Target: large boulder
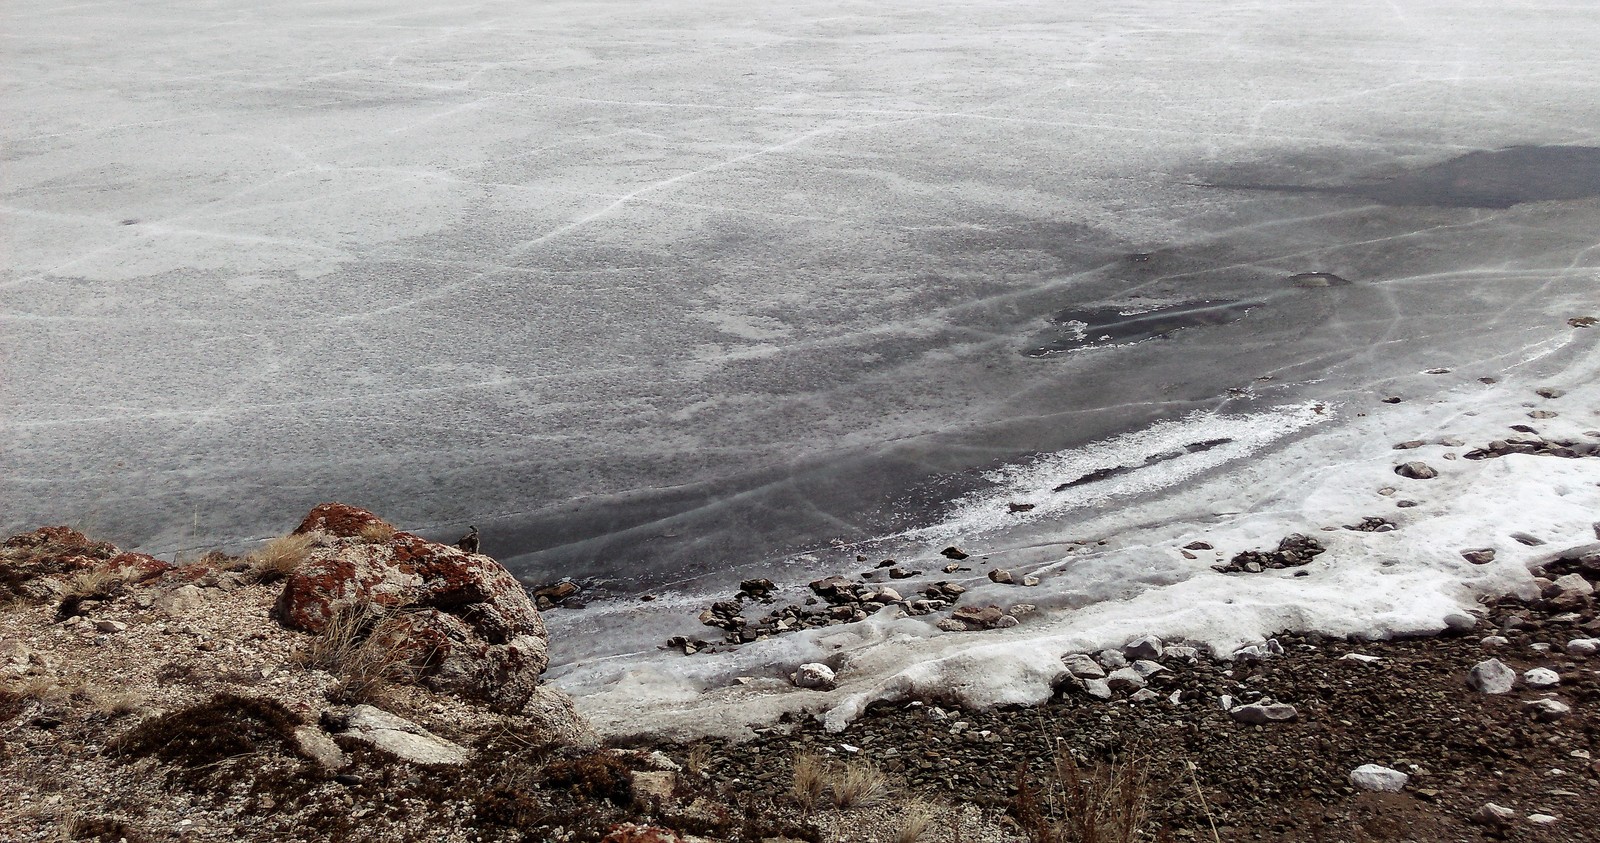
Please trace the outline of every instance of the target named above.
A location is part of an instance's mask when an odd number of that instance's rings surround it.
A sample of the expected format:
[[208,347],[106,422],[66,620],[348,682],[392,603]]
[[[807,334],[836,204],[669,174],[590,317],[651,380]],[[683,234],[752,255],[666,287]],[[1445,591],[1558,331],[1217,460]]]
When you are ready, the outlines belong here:
[[486,702],[502,712],[517,712],[529,701],[548,662],[546,630],[537,609],[519,582],[494,559],[394,530],[371,512],[333,502],[316,507],[295,532],[318,536],[306,561],[288,576],[274,609],[279,621],[290,628],[313,633],[323,632],[338,613],[372,607],[388,614],[372,633],[418,670],[419,679],[431,688]]

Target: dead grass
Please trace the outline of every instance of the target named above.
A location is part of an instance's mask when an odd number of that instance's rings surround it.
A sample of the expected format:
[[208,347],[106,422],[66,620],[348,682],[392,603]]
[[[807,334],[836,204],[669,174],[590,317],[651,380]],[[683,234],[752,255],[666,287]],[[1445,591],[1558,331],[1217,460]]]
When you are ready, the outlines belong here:
[[392,540],[397,532],[396,528],[385,522],[378,521],[369,523],[362,527],[359,534],[362,540],[371,544],[384,544]]
[[125,687],[111,690],[93,690],[89,692],[90,702],[94,710],[108,718],[112,719],[137,713],[143,710],[147,699],[142,695]]
[[1053,754],[1051,779],[1041,786],[1033,782],[1025,767],[1018,767],[1016,793],[1012,814],[1032,843],[1133,843],[1139,839],[1148,819],[1149,794],[1147,769],[1143,759],[1133,758],[1084,769],[1068,749],[1058,748]]
[[365,702],[377,699],[391,685],[414,683],[417,677],[417,670],[398,647],[402,636],[386,634],[398,622],[391,611],[368,605],[354,605],[337,610],[326,628],[314,638],[301,655],[307,667],[325,670],[341,678],[340,696],[352,702]]
[[872,807],[882,803],[889,795],[887,780],[879,768],[869,760],[849,761],[841,769],[837,767],[827,789],[836,808],[843,809]]
[[919,843],[933,825],[940,813],[939,807],[926,801],[914,800],[907,804],[902,814],[900,824],[891,839],[896,843]]
[[259,582],[268,583],[284,579],[304,564],[309,557],[314,538],[309,534],[290,534],[269,540],[247,557],[251,577]]
[[813,753],[802,753],[795,758],[793,765],[793,779],[790,792],[796,803],[806,810],[811,810],[817,805],[826,792],[829,775],[829,764],[819,756]]

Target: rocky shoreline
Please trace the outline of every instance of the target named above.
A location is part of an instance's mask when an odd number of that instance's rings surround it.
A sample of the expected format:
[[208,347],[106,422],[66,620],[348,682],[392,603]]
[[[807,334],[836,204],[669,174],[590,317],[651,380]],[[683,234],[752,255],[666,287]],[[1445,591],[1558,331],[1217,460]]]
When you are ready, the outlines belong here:
[[[1592,544],[1547,552],[1514,594],[1489,594],[1471,611],[1449,615],[1439,635],[1375,640],[1289,631],[1216,653],[1200,642],[1137,634],[1106,650],[1060,652],[1051,696],[1041,704],[973,710],[929,692],[869,703],[842,733],[825,727],[835,667],[808,661],[789,674],[794,710],[738,739],[599,738],[566,696],[542,681],[551,646],[539,611],[583,609],[590,593],[576,581],[524,587],[493,559],[407,533],[358,508],[330,503],[313,510],[295,531],[243,557],[214,553],[179,564],[124,550],[60,526],[11,537],[0,551],[0,777],[12,787],[0,807],[0,841],[601,841],[605,843],[977,841],[1156,840],[1279,841],[1591,840],[1600,822],[1600,555]],[[714,641],[680,635],[666,644],[686,656],[733,651],[760,641],[888,616],[925,619],[941,633],[975,636],[1031,622],[1040,571],[1001,566],[951,545],[928,573],[890,558],[795,587],[752,578],[699,614]],[[1168,550],[1241,584],[1263,576],[1302,577],[1341,532],[1393,533],[1403,525],[1376,513],[1313,537],[1297,532],[1227,552],[1190,534]],[[1512,433],[1457,454],[1466,442],[1401,441],[1397,452],[1442,444],[1442,459],[1583,459],[1600,455],[1600,442],[1545,436],[1520,423]],[[1427,484],[1440,465],[1413,458],[1393,466],[1403,480]],[[1464,546],[1454,565],[1497,565],[1493,548]],[[1405,511],[1417,503],[1385,486],[1375,500]],[[1513,531],[1523,547],[1546,539]]]

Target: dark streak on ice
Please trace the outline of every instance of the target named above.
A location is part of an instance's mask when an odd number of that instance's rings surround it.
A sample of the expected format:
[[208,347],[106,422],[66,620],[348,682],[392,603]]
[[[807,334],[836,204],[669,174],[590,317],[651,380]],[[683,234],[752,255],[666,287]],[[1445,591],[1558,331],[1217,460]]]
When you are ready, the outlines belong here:
[[1232,442],[1232,438],[1218,438],[1188,444],[1182,447],[1146,457],[1141,464],[1116,466],[1100,468],[1087,473],[1073,480],[1056,486],[1053,491],[1058,492],[1128,473],[1138,468],[1168,461],[1188,454],[1204,452]]
[[1220,188],[1305,193],[1322,193],[1357,196],[1386,205],[1407,206],[1462,207],[1502,209],[1526,202],[1579,200],[1600,196],[1600,147],[1572,146],[1518,146],[1494,151],[1476,151],[1382,181],[1330,186],[1237,183],[1207,185]]
[[1044,344],[1025,353],[1029,357],[1043,358],[1078,349],[1139,342],[1168,335],[1186,328],[1221,325],[1243,318],[1250,309],[1260,306],[1260,302],[1243,302],[1224,300],[1193,302],[1160,307],[1137,313],[1129,313],[1117,308],[1068,309],[1059,312],[1049,320],[1058,326]]

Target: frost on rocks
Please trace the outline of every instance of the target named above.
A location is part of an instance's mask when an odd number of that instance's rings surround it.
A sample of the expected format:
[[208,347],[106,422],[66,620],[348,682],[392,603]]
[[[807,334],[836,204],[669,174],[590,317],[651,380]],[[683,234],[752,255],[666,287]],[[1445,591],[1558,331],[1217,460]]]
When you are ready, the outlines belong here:
[[415,723],[372,706],[363,704],[355,706],[344,718],[330,717],[333,726],[338,727],[341,734],[357,739],[403,760],[422,765],[464,765],[470,753],[462,746],[438,737]]
[[1398,792],[1403,789],[1410,777],[1406,774],[1394,769],[1374,764],[1365,764],[1350,772],[1349,778],[1352,785],[1361,790],[1381,792]]
[[820,663],[809,663],[801,665],[791,677],[793,684],[798,687],[811,689],[826,690],[832,689],[835,685],[836,678],[835,673],[828,665]]
[[1523,681],[1528,687],[1541,690],[1556,687],[1562,682],[1559,674],[1549,668],[1533,668],[1523,673]]
[[1478,691],[1488,694],[1506,694],[1512,690],[1516,682],[1516,675],[1514,671],[1498,659],[1489,659],[1475,665],[1470,671],[1467,681],[1469,686]]
[[1127,658],[1118,650],[1106,649],[1099,652],[1095,657],[1099,664],[1109,670],[1126,667],[1128,663]]

